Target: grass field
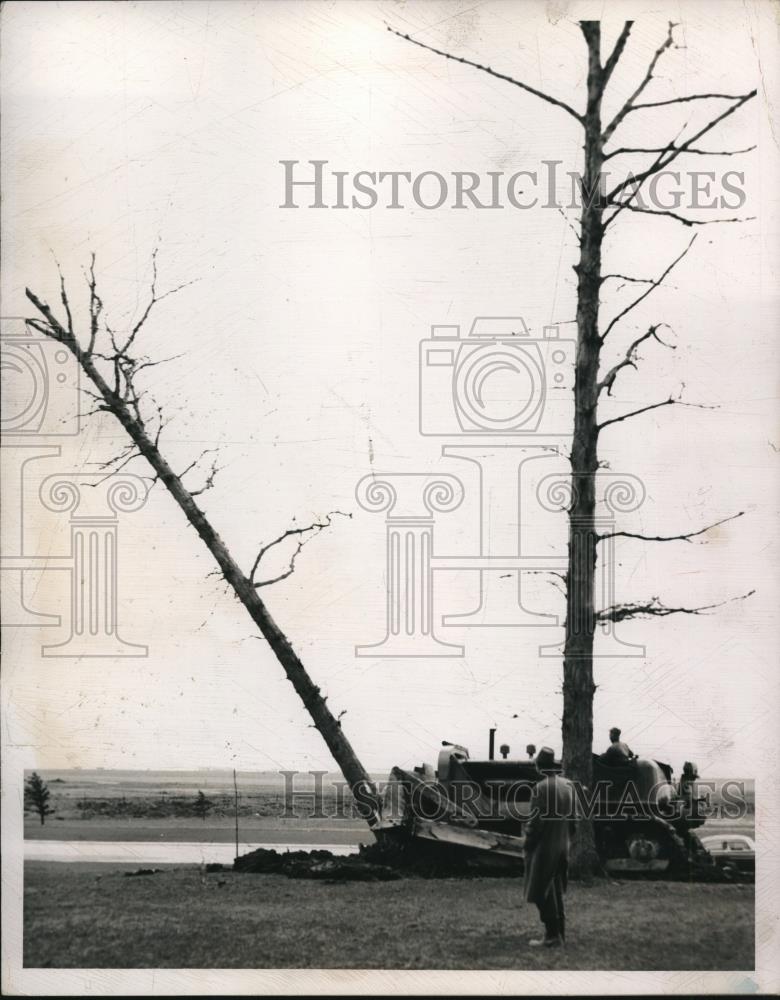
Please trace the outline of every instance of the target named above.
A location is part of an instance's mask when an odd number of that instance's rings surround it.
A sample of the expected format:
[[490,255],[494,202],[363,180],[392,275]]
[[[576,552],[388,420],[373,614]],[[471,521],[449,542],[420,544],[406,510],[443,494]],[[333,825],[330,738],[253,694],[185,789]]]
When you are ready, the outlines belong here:
[[[26,816],[24,831],[25,840],[108,841],[183,841],[197,843],[233,843],[235,838],[234,820],[229,817],[210,817],[205,821],[185,817],[151,818],[121,818],[99,817],[86,820],[49,818],[43,827],[36,818]],[[303,817],[287,820],[277,817],[241,817],[239,824],[241,843],[336,844],[355,845],[373,843],[373,837],[364,821],[348,819],[317,820]]]
[[327,883],[289,879],[279,875],[201,874],[197,868],[167,869],[153,875],[130,878],[114,867],[29,863],[25,866],[24,959],[25,967],[157,968],[345,968],[490,969],[751,970],[754,965],[754,894],[752,886],[638,882],[603,882],[591,887],[572,885],[567,898],[569,941],[565,951],[528,950],[525,942],[539,930],[535,909],[523,904],[521,881],[514,879],[425,880],[409,879],[386,883]]

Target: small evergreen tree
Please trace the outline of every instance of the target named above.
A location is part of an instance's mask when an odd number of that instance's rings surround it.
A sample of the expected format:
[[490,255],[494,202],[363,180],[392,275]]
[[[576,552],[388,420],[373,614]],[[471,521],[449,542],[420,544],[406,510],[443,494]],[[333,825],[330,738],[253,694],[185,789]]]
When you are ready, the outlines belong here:
[[50,792],[44,780],[34,771],[25,784],[24,792],[25,798],[25,809],[36,812],[39,816],[41,825],[45,824],[45,817],[55,812],[54,808],[49,805]]
[[202,790],[199,790],[195,801],[194,808],[196,815],[200,816],[204,822],[209,812],[213,808],[213,803],[211,800],[207,799]]

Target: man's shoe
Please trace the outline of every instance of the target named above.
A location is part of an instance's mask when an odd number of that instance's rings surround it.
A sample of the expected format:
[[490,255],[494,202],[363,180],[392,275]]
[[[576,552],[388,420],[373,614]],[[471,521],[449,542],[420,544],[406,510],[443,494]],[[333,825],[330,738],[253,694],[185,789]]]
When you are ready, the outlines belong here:
[[560,947],[564,944],[560,937],[555,937],[553,938],[533,939],[528,942],[529,947],[533,947],[535,948],[542,947],[549,948]]

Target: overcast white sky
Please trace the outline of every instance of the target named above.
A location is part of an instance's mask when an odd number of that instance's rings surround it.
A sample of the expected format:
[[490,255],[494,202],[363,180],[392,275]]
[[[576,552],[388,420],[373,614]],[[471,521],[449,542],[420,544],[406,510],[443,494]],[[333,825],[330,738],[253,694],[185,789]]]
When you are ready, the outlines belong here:
[[[452,53],[483,61],[582,108],[587,54],[575,20],[594,5],[417,1],[410,3],[18,3],[5,6],[3,40],[3,316],[26,314],[25,284],[56,301],[55,253],[84,314],[83,267],[94,249],[107,313],[120,329],[142,306],[157,242],[161,288],[196,282],[159,306],[145,333],[144,348],[152,357],[185,356],[151,373],[148,386],[175,417],[162,441],[181,468],[205,448],[219,448],[222,471],[203,505],[241,565],[250,566],[259,543],[335,509],[352,512],[305,548],[294,576],[264,594],[369,767],[432,761],[443,737],[483,751],[494,723],[501,742],[560,746],[560,662],[537,658],[538,630],[447,629],[467,650],[463,660],[356,659],[353,646],[381,639],[384,613],[384,523],[354,502],[355,483],[368,472],[459,472],[417,428],[417,346],[433,322],[469,325],[476,314],[523,316],[532,332],[574,317],[575,213],[548,210],[282,210],[282,159],[324,159],[335,170],[537,171],[544,159],[578,169],[581,139],[573,119],[502,82],[414,47],[385,31],[385,22]],[[745,171],[745,223],[701,227],[696,245],[667,282],[614,335],[613,358],[650,322],[670,323],[675,352],[649,346],[638,371],[626,371],[608,411],[614,415],[685,389],[685,398],[719,409],[666,408],[604,432],[604,459],[646,483],[647,503],[621,527],[656,534],[690,531],[741,510],[747,513],[700,544],[620,544],[619,597],[706,605],[755,588],[755,596],[710,615],[631,623],[622,634],[648,647],[646,659],[598,662],[595,728],[600,740],[617,724],[634,749],[672,762],[697,759],[702,775],[754,775],[776,759],[777,683],[777,270],[776,139],[770,119],[777,81],[769,7],[722,2],[620,6],[639,18],[611,87],[613,108],[636,86],[673,15],[682,47],[667,54],[648,101],[697,92],[758,93],[705,147],[759,150],[731,158],[690,157],[682,169]],[[212,575],[209,556],[159,486],[143,509],[120,523],[120,623],[126,640],[149,644],[147,660],[44,660],[34,630],[7,629],[3,741],[27,767],[329,767],[328,753],[274,659],[237,603]],[[606,253],[607,270],[655,277],[681,252],[693,233],[669,220],[635,216],[617,223]],[[112,419],[94,420],[45,471],[82,470],[124,444]],[[651,146],[693,126],[712,106],[637,113],[620,144]],[[442,554],[475,554],[474,482],[463,469],[468,502],[436,526]],[[474,606],[474,579],[465,573],[439,590],[437,616]],[[67,552],[67,517],[38,522],[38,551]],[[64,591],[50,579],[40,583],[36,608],[63,611]],[[535,607],[560,612],[554,589],[538,585]],[[543,541],[549,551],[564,551],[563,519]],[[610,15],[603,28],[611,42],[621,23]],[[606,316],[627,300],[606,295]]]

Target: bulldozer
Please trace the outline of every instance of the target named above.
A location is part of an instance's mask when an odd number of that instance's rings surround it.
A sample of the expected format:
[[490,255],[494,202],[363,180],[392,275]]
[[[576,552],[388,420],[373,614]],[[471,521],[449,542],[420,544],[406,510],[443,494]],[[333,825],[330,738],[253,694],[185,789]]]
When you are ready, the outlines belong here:
[[[530,815],[533,787],[540,778],[535,765],[532,744],[526,748],[527,759],[511,759],[509,746],[501,746],[499,760],[494,754],[495,730],[490,731],[488,758],[472,758],[466,747],[443,740],[436,767],[425,763],[409,771],[394,767],[385,790],[381,821],[374,831],[380,842],[408,848],[414,844],[430,853],[435,844],[451,858],[461,858],[495,867],[523,868],[524,827]],[[694,779],[674,783],[671,765],[641,756],[617,765],[606,755],[593,755],[593,786],[577,789],[578,816],[593,818],[597,849],[607,872],[680,870],[711,861],[693,832],[706,821],[706,799],[697,796]],[[685,778],[692,779],[691,765],[687,765]]]

